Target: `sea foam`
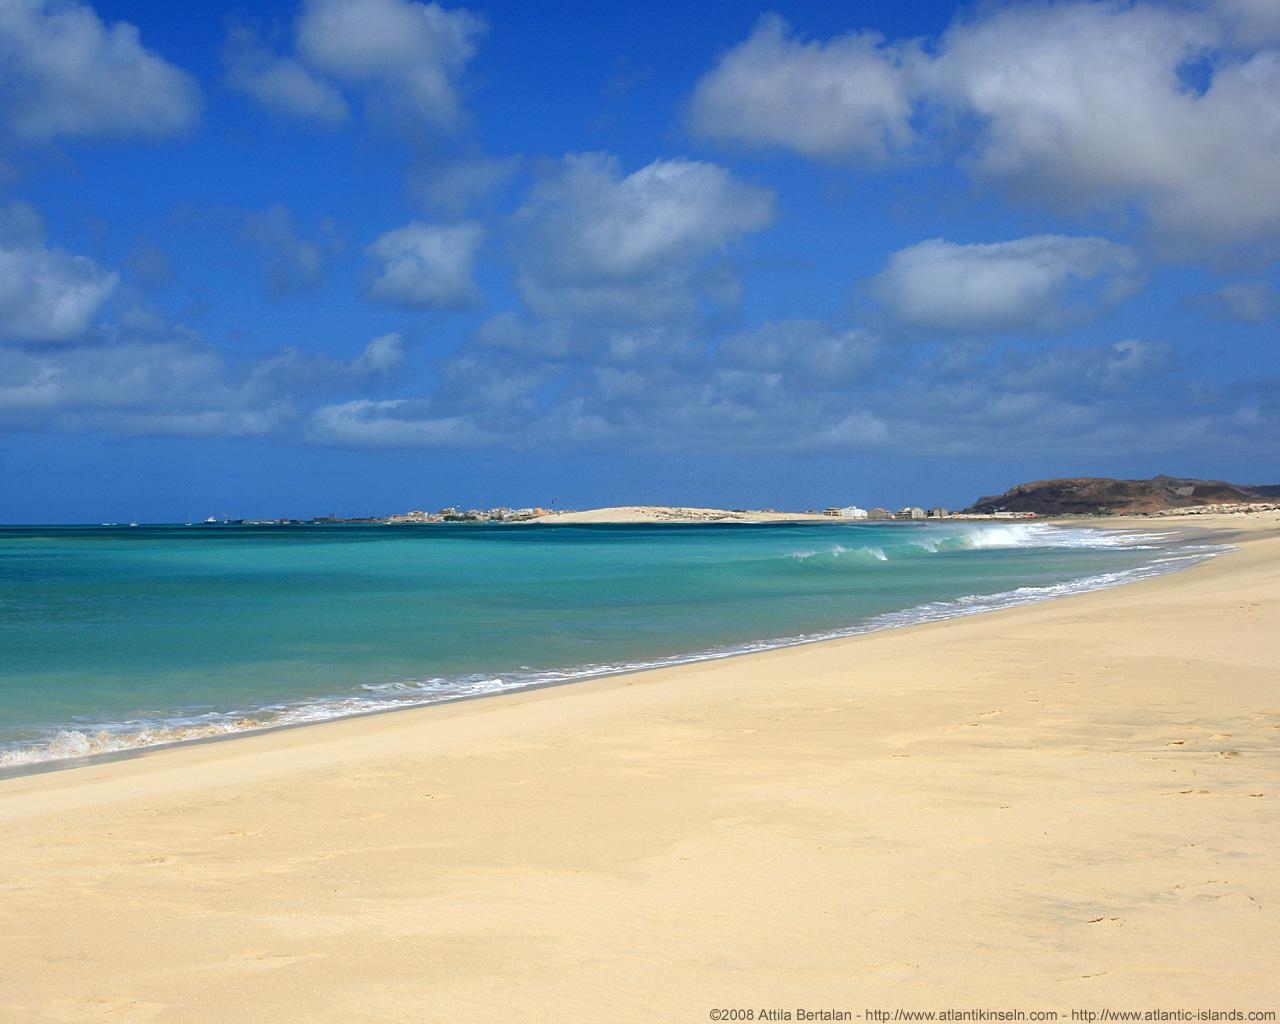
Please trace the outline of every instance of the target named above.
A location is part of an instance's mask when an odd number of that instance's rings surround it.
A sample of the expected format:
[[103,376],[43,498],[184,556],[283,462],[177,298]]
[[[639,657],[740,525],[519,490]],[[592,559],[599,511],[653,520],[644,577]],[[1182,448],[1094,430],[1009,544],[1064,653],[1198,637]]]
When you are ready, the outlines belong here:
[[[504,674],[482,673],[452,677],[434,676],[363,685],[358,693],[231,711],[82,725],[76,728],[49,728],[43,737],[0,750],[0,768],[20,769],[47,762],[69,762],[141,749],[370,713],[455,701],[467,698],[709,660],[863,634],[886,629],[972,615],[1115,586],[1181,569],[1231,549],[1222,545],[1183,544],[1173,549],[1158,535],[1025,524],[990,526],[967,524],[926,538],[905,526],[901,543],[800,549],[784,556],[801,564],[882,563],[898,557],[927,557],[941,552],[1005,548],[1162,549],[1163,554],[1133,568],[1097,573],[1058,583],[1022,586],[992,593],[973,593],[869,616],[842,627],[706,648],[695,652],[645,659],[600,662],[553,670],[520,669]],[[1147,543],[1161,539],[1166,545]]]

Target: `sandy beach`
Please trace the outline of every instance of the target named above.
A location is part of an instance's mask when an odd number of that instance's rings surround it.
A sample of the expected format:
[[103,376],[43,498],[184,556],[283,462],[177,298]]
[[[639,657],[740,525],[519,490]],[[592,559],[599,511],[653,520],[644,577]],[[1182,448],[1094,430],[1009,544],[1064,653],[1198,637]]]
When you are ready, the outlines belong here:
[[1174,575],[991,614],[634,675],[159,751],[137,758],[1,780],[0,1020],[86,1022],[707,1021],[716,1010],[827,1010],[863,1020],[868,1009],[1071,1010],[1280,1010],[1276,936],[1280,933],[1280,686],[1275,669],[1280,622],[1280,516],[1275,513],[1113,524],[1235,530],[1236,551]]

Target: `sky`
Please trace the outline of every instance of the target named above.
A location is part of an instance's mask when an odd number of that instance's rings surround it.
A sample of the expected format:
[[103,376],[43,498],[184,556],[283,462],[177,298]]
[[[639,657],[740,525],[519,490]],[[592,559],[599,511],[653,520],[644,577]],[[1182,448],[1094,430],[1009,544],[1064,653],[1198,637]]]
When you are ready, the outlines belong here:
[[802,508],[851,503],[961,506],[1027,479],[1168,474],[1280,483],[1280,5],[1274,0],[953,3],[480,3],[463,7],[407,0],[286,0],[256,3],[0,0],[0,522],[71,522],[377,514],[450,505],[588,507],[620,503]]

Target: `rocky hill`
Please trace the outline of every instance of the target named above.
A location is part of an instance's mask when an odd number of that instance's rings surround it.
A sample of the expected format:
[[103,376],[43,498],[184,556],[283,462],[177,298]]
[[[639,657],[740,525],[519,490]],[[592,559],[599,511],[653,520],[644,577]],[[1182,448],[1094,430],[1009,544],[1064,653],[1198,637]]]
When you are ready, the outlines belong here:
[[989,513],[997,511],[1030,512],[1045,516],[1144,513],[1213,504],[1261,502],[1275,496],[1280,490],[1280,485],[1241,485],[1215,481],[1158,476],[1148,480],[1122,480],[1107,478],[1070,478],[1036,481],[1017,485],[1002,494],[980,498],[966,512]]

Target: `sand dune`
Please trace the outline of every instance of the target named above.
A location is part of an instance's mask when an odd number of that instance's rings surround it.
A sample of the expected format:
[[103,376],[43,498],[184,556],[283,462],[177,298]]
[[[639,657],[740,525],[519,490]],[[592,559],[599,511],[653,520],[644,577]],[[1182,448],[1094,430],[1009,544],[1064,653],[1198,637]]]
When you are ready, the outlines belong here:
[[893,1007],[1032,1010],[1277,1009],[1276,935],[1280,933],[1280,701],[1274,664],[1280,627],[1280,523],[1274,515],[1214,522],[1247,529],[1236,552],[1173,576],[989,615],[585,684],[267,734],[0,782],[3,948],[0,1020],[141,1022],[706,1021],[715,1008],[868,1010]]
[[833,521],[828,517],[816,513],[794,512],[730,510],[721,509],[665,506],[618,506],[588,510],[553,513],[534,521],[541,523],[620,523],[675,522],[693,523],[704,522],[752,522]]

